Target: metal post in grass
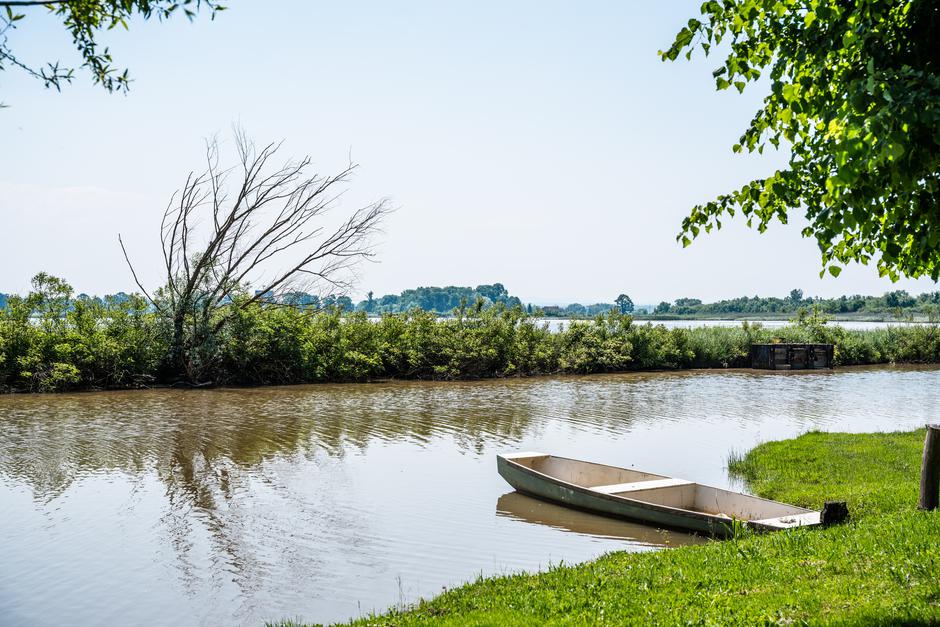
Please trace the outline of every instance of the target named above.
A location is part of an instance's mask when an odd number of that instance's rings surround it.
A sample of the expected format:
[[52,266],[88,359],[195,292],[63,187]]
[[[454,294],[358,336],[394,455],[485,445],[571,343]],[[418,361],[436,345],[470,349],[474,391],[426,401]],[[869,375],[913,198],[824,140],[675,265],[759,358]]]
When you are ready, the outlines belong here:
[[927,424],[926,429],[926,435],[922,463],[919,508],[925,510],[936,510],[940,504],[940,424]]

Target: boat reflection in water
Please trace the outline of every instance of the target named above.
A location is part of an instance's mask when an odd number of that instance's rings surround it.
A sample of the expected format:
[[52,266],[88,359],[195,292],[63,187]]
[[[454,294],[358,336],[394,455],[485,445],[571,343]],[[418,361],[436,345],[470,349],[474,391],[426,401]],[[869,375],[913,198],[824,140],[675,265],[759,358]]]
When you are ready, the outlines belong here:
[[566,532],[581,534],[601,539],[625,540],[632,545],[659,548],[705,543],[710,540],[702,536],[675,531],[660,529],[656,527],[597,515],[547,502],[514,491],[502,495],[497,501],[496,515],[516,520],[546,526]]

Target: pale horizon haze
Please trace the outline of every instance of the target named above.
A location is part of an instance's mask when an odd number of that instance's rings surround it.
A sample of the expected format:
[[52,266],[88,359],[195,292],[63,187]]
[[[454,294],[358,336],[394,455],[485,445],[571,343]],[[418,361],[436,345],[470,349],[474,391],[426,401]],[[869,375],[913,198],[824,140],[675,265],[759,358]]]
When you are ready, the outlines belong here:
[[[736,219],[684,250],[675,240],[682,219],[693,206],[785,165],[786,153],[739,156],[730,151],[758,107],[767,85],[716,93],[711,73],[717,58],[661,63],[657,54],[698,10],[699,0],[661,3],[519,1],[510,3],[251,2],[232,0],[216,19],[133,21],[128,31],[103,34],[118,66],[129,68],[134,81],[128,95],[105,93],[82,69],[60,94],[10,67],[0,77],[0,175],[0,292],[26,292],[30,277],[42,270],[66,278],[80,292],[99,294],[136,290],[116,239],[121,232],[148,287],[159,284],[158,225],[165,205],[191,169],[200,168],[205,138],[217,133],[224,140],[238,123],[259,143],[284,139],[283,156],[310,155],[322,173],[336,171],[351,156],[361,166],[337,213],[387,196],[396,208],[378,240],[376,262],[361,265],[352,295],[356,301],[371,289],[378,296],[418,286],[470,285],[500,282],[526,303],[610,302],[623,291],[640,304],[693,296],[708,301],[745,295],[781,296],[798,287],[808,295],[875,294],[898,288],[917,293],[937,289],[935,282],[879,279],[875,266],[849,266],[840,277],[819,279],[820,257],[815,242],[801,237],[799,211],[761,236]],[[66,31],[37,6],[10,36],[10,46],[27,62],[77,62]]]

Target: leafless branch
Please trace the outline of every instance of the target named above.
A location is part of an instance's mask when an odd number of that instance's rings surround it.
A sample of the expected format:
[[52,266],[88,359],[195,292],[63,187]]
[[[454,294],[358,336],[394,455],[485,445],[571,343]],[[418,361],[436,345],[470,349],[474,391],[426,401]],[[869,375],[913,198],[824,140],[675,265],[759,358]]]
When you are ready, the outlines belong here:
[[135,283],[148,300],[156,309],[160,310],[161,308],[160,304],[154,299],[142,284],[130,259],[121,236],[119,233],[118,239],[126,262],[131,271]]
[[[303,283],[342,291],[350,286],[345,276],[359,261],[373,257],[372,240],[392,206],[384,199],[355,210],[332,229],[323,218],[335,208],[358,165],[351,162],[336,174],[326,175],[311,172],[311,158],[273,164],[282,143],[270,143],[258,149],[241,128],[235,128],[234,141],[239,164],[235,168],[221,169],[218,138],[207,140],[204,173],[189,173],[182,188],[172,197],[161,220],[160,233],[166,286],[152,296],[142,286],[121,240],[125,258],[138,286],[157,309],[173,321],[175,351],[185,351],[186,319],[199,320],[210,334],[219,332],[238,309],[271,300]],[[280,260],[286,265],[251,287],[249,281]],[[230,187],[229,180],[237,176],[237,183]]]

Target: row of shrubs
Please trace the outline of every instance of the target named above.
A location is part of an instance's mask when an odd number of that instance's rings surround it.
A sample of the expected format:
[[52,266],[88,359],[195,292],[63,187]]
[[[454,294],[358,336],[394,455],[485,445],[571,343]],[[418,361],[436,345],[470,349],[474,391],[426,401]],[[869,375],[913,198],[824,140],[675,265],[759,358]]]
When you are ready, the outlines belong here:
[[[940,328],[936,325],[896,326],[872,330],[848,330],[808,315],[783,328],[769,329],[752,322],[736,327],[667,328],[637,321],[613,311],[592,321],[571,323],[556,333],[519,307],[468,308],[455,318],[442,319],[420,310],[370,320],[363,312],[316,311],[259,305],[242,308],[208,347],[206,378],[218,385],[253,385],[366,381],[384,378],[433,379],[465,379],[563,373],[593,373],[638,370],[745,367],[750,344],[774,340],[835,343],[837,365],[901,362],[940,363]],[[162,383],[160,372],[168,351],[170,328],[138,297],[99,300],[50,298],[47,292],[13,300],[0,314],[0,389],[30,391],[143,387]]]

